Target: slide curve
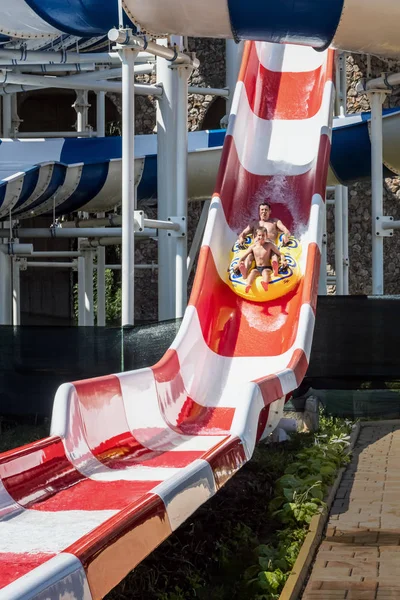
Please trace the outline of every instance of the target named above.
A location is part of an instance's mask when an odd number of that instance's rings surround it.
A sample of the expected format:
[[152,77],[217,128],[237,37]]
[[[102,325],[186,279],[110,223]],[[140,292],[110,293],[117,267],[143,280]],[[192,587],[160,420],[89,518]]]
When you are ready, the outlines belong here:
[[[121,137],[83,139],[0,139],[0,219],[8,219],[10,215],[19,220],[53,212],[57,216],[80,210],[91,212],[111,210],[121,204],[122,152]],[[225,130],[190,132],[188,138],[188,198],[193,199],[207,199],[211,196],[216,177]],[[157,196],[157,135],[136,135],[135,140],[135,182],[138,186],[137,195],[139,200]]]
[[[308,366],[315,318],[326,179],[329,159],[333,88],[333,53],[300,47],[248,42],[243,59],[192,293],[179,333],[164,357],[152,367],[62,385],[56,393],[50,437],[0,455],[0,600],[60,598],[67,592],[85,600],[100,599],[152,550],[222,486],[251,457],[256,443],[271,432],[279,421],[286,395],[300,384]],[[302,277],[297,289],[276,301],[254,304],[236,295],[227,284],[228,258],[238,231],[257,215],[259,202],[270,199],[274,216],[281,218],[303,245]]]

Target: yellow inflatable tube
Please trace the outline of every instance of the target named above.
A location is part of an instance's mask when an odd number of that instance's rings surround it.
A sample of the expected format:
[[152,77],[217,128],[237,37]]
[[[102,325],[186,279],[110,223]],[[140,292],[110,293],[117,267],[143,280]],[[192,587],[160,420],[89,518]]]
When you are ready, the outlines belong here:
[[302,250],[299,241],[293,237],[290,238],[289,243],[285,246],[282,245],[283,234],[280,234],[275,242],[281,252],[284,256],[288,266],[285,268],[280,267],[278,277],[271,272],[269,286],[266,292],[261,285],[262,278],[261,276],[256,279],[248,293],[245,292],[246,286],[245,281],[241,275],[235,272],[238,266],[241,257],[253,242],[252,235],[247,236],[243,247],[239,247],[238,240],[234,245],[230,254],[230,263],[228,271],[228,284],[233,290],[237,294],[251,301],[258,302],[263,302],[281,297],[291,291],[296,287],[302,276],[299,263]]

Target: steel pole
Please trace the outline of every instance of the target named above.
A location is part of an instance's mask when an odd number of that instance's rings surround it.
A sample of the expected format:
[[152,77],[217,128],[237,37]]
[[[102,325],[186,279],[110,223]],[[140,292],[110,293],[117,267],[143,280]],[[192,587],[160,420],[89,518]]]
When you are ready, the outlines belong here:
[[343,211],[342,192],[342,186],[340,185],[335,186],[335,262],[336,284],[336,295],[343,295],[343,222],[342,215]]
[[122,66],[122,103],[123,107],[122,124],[122,322],[122,326],[134,326],[134,221],[135,199],[134,154],[135,110],[134,75],[134,64],[136,52],[130,48],[125,48],[120,51]]
[[349,229],[348,206],[348,187],[342,185],[342,217],[343,221],[342,225],[343,231],[343,295],[349,295]]
[[[173,68],[177,71],[177,99],[178,101],[176,135],[177,139],[176,144],[176,193],[177,215],[185,225],[187,222],[187,197],[188,175],[188,121],[187,117],[188,109],[188,80],[191,69],[186,66],[178,66]],[[185,232],[179,233],[176,239],[176,284],[175,317],[179,318],[183,316],[187,303],[187,246],[186,227]]]
[[85,260],[83,256],[78,258],[78,326],[85,326],[85,299],[86,295],[85,290]]
[[229,95],[227,98],[226,108],[227,112],[227,116],[229,116],[231,106],[239,73],[243,49],[243,41],[237,44],[234,40],[226,40],[226,85],[229,91]]
[[85,250],[83,254],[85,263],[85,326],[94,326],[94,300],[93,277],[94,272],[93,265],[93,250]]
[[11,262],[12,260],[7,251],[7,246],[5,245],[2,250],[0,247],[0,325],[12,325],[12,304],[11,300],[12,296],[12,269]]
[[321,255],[320,272],[318,286],[318,295],[327,295],[327,239],[326,206],[326,200],[323,206],[323,214],[321,214],[322,222],[322,236]]
[[[165,58],[157,57],[157,83],[162,86],[163,92],[157,103],[157,151],[158,155],[157,166],[157,219],[164,221],[174,214],[174,194],[176,186],[176,176],[175,165],[176,143],[175,139],[177,102],[175,96],[175,74],[170,64]],[[167,231],[158,230],[158,317],[160,321],[175,318],[175,283],[176,279],[175,262],[175,238],[168,236]],[[166,40],[158,40],[158,45],[167,44]]]
[[8,94],[3,96],[2,103],[2,134],[3,138],[9,138],[12,134],[11,130],[12,126],[12,95]]
[[105,91],[97,91],[96,94],[96,125],[97,137],[105,137]]
[[376,225],[377,221],[383,214],[383,158],[382,123],[382,105],[384,97],[383,92],[375,91],[370,93],[371,113],[371,153],[372,215],[372,291],[373,295],[382,295],[384,292],[384,280],[383,267],[384,263],[383,252],[383,237],[379,235],[376,230]]
[[20,264],[19,260],[14,257],[12,259],[12,323],[15,327],[20,325]]
[[106,312],[105,289],[105,246],[98,246],[97,251],[97,326],[106,326]]

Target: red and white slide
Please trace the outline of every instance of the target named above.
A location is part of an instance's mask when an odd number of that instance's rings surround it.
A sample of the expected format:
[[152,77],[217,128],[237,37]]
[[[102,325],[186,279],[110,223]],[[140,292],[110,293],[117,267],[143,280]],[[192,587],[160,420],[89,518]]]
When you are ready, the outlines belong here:
[[[234,99],[215,192],[211,204],[192,294],[177,338],[160,362],[149,368],[62,385],[56,394],[50,437],[0,455],[0,600],[62,598],[67,592],[85,600],[100,599],[214,493],[252,456],[256,442],[273,431],[281,417],[285,396],[300,385],[308,366],[315,318],[327,170],[329,160],[333,89],[333,51],[319,52],[307,47],[248,42],[245,47],[243,61]],[[264,199],[272,203],[272,216],[280,218],[302,244],[301,277],[296,289],[270,302],[252,302],[236,294],[228,284],[227,273],[230,252],[239,232],[257,216],[258,206]]]

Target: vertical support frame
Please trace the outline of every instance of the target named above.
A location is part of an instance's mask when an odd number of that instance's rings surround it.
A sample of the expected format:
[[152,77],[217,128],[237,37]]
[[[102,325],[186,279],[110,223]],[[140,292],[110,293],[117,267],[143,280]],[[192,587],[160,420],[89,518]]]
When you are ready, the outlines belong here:
[[[188,102],[188,79],[192,69],[186,65],[178,65],[172,68],[177,71],[177,96],[178,106],[176,130],[176,161],[175,165],[176,171],[176,202],[177,216],[183,218],[187,221],[187,202],[188,168],[188,126],[187,122]],[[183,316],[187,303],[187,239],[186,234],[176,237],[176,287],[175,310],[175,317],[179,318]]]
[[85,266],[84,272],[85,284],[85,311],[84,322],[85,326],[94,326],[94,296],[93,275],[94,271],[93,264],[93,250],[88,250],[83,251]]
[[4,94],[2,97],[2,137],[7,138],[12,137],[12,94]]
[[124,47],[118,51],[122,64],[122,104],[123,108],[122,123],[122,319],[121,326],[131,328],[134,324],[134,253],[135,246],[134,231],[135,191],[134,156],[135,112],[134,77],[134,65],[137,51],[133,49]]
[[21,308],[20,295],[20,262],[17,257],[12,257],[12,322],[13,326],[20,326],[20,312]]
[[371,152],[372,214],[372,295],[382,295],[384,292],[384,274],[383,237],[377,232],[376,225],[379,218],[383,216],[383,147],[382,106],[385,96],[382,90],[371,91],[369,95],[371,107]]
[[85,326],[85,297],[86,299],[85,285],[86,281],[85,276],[85,260],[83,256],[79,256],[78,259],[78,321],[78,326]]
[[335,259],[336,285],[336,295],[343,295],[343,217],[342,219],[343,211],[343,186],[337,185],[335,188]]
[[[177,113],[176,88],[176,74],[167,60],[157,56],[157,83],[162,86],[163,92],[162,96],[157,98],[157,146],[158,150],[157,171],[157,219],[166,220],[172,215],[176,215],[174,192],[176,185],[176,171],[175,167],[176,145],[176,117]],[[166,230],[158,230],[158,320],[174,319],[175,313],[175,284],[176,280],[175,261],[175,249],[176,245],[175,238],[169,237]],[[167,45],[167,40],[162,39],[156,42],[161,45]]]
[[106,95],[105,91],[97,91],[96,94],[96,127],[97,137],[105,137],[105,95]]
[[12,325],[12,271],[11,258],[8,253],[8,247],[5,243],[4,247],[0,246],[0,325]]
[[321,259],[320,268],[320,272],[318,286],[318,295],[327,295],[327,233],[326,210],[326,199],[323,206],[323,213],[321,217],[323,221],[322,234]]
[[97,326],[106,326],[106,310],[105,287],[105,247],[99,245],[97,249],[97,322],[96,320]]

